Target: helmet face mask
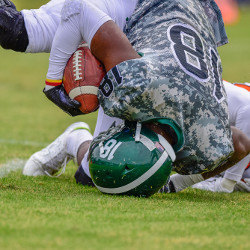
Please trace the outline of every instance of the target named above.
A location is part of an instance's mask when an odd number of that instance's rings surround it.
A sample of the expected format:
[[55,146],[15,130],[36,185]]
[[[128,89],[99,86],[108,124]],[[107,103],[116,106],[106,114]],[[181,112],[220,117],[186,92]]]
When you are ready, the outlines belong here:
[[[92,143],[90,154],[90,173],[93,181],[99,190],[104,193],[115,194],[122,194],[147,197],[157,192],[166,182],[172,170],[172,159],[160,142],[159,135],[144,126],[142,126],[139,136],[136,136],[136,129],[134,125],[128,126],[122,125],[111,131],[112,129],[106,132],[103,141],[99,138]],[[139,141],[134,140],[138,137]]]

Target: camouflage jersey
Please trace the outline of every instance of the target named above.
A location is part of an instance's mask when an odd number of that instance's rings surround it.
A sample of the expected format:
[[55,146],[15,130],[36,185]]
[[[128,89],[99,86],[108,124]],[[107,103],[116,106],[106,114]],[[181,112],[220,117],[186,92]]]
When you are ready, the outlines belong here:
[[[98,95],[100,103],[107,115],[127,120],[146,122],[152,120],[165,118],[170,120],[182,130],[184,138],[184,144],[177,154],[177,159],[174,164],[175,170],[181,174],[195,174],[213,170],[232,153],[233,149],[228,114],[228,109],[221,77],[222,70],[220,58],[216,46],[227,42],[222,19],[213,19],[217,16],[222,17],[208,3],[214,1],[182,0],[171,0],[167,1],[159,0],[141,0],[127,25],[125,32],[130,41],[135,49],[144,53],[143,57],[122,62],[109,71],[101,83]],[[217,21],[213,27],[213,20]]]

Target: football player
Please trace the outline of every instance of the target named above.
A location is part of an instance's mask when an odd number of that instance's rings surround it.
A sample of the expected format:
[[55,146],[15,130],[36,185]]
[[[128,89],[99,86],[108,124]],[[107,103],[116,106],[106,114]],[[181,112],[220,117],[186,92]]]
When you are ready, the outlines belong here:
[[[51,175],[57,172],[64,166],[63,170],[65,169],[67,161],[71,159],[77,159],[78,165],[80,166],[75,176],[78,183],[94,186],[94,185],[89,175],[87,158],[82,159],[86,152],[93,137],[90,133],[89,126],[85,123],[77,123],[71,125],[65,132],[46,148],[32,155],[26,164],[23,171],[25,175],[37,176],[38,175]],[[249,168],[245,169],[246,160],[243,161],[237,164],[220,175],[199,183],[195,185],[195,188],[212,191],[229,193],[233,190],[231,189],[249,192],[248,178],[250,177]],[[230,125],[233,125],[239,128],[249,136],[249,118],[248,103],[249,96],[246,92],[239,89],[232,84],[225,81],[223,81],[226,87],[229,105],[229,111]],[[193,181],[186,181],[185,176],[176,174],[171,176],[170,180],[170,184],[161,189],[161,192],[178,192],[192,185]],[[111,124],[110,123],[111,118],[107,118],[101,109],[94,136],[95,138],[103,126],[103,131],[107,130]],[[240,117],[237,113],[243,114],[245,110],[248,115],[244,115]],[[175,181],[174,188],[170,185]],[[120,120],[116,119],[117,124],[119,124]],[[242,109],[243,113],[237,111]],[[85,167],[85,172],[81,166]],[[103,121],[102,126],[101,125],[100,121]],[[179,176],[180,180],[175,177]],[[244,181],[240,181],[241,177]]]
[[[233,127],[233,138],[235,153],[231,154],[233,150],[224,91],[221,80],[220,61],[217,51],[216,46],[226,42],[226,37],[220,15],[215,27],[209,22],[204,10],[208,6],[196,1],[174,2],[170,5],[163,1],[153,2],[141,0],[127,26],[126,34],[136,50],[147,51],[141,59],[135,51],[125,36],[106,14],[85,2],[73,1],[76,5],[73,11],[68,6],[62,13],[64,19],[61,24],[63,29],[70,20],[77,26],[87,24],[87,28],[79,26],[77,38],[73,53],[80,41],[85,40],[89,45],[93,53],[104,65],[108,73],[100,85],[99,100],[107,115],[123,119],[141,122],[157,133],[165,133],[165,137],[179,155],[174,163],[176,172],[187,174],[193,174],[192,178],[196,182],[209,177],[231,166],[249,152],[249,140],[238,130]],[[53,42],[51,53],[48,75],[53,72],[57,81],[61,81],[64,63],[58,65],[58,60],[53,60],[60,54],[65,54],[62,61],[69,56],[65,52],[65,45],[61,47],[59,41],[64,41],[66,33],[60,31]],[[98,138],[99,145],[94,143],[101,156],[104,148],[110,153],[114,154],[112,147],[107,147],[108,142],[102,138]],[[210,7],[214,15],[211,20],[218,17],[219,12],[215,4]],[[108,131],[106,135],[109,139],[118,134]],[[91,18],[80,13],[80,9],[85,9],[89,16],[97,18]],[[154,27],[154,35],[149,31]],[[197,14],[190,18],[189,13]],[[177,11],[168,11],[170,7]],[[102,140],[106,142],[103,149]],[[63,53],[53,53],[59,50]],[[97,29],[96,23],[101,24]],[[195,23],[191,27],[189,23]],[[116,133],[126,132],[122,130]],[[213,28],[218,30],[214,33]],[[78,17],[82,18],[80,23]],[[219,34],[218,38],[213,36]],[[95,161],[91,157],[91,162]]]
[[[195,35],[195,34],[191,32],[194,37]],[[108,65],[110,63],[108,62],[105,64]],[[177,59],[179,59],[178,56],[177,54]],[[183,43],[182,45],[180,44],[178,45],[181,45],[182,47]],[[216,56],[217,55],[213,56],[216,57]],[[133,53],[135,52],[130,52]],[[191,56],[192,58],[192,53]],[[192,36],[191,37],[192,39]],[[172,40],[172,42],[173,42],[173,41]],[[134,55],[135,57],[135,54]],[[190,59],[190,58],[189,57],[189,59]],[[198,59],[199,59],[199,58],[198,57]],[[213,57],[213,59],[214,59],[214,58]],[[184,63],[185,63],[185,62],[184,61]],[[183,65],[182,64],[182,66],[183,66]],[[203,64],[203,66],[204,66],[204,65]],[[184,68],[185,70],[185,67]]]
[[[223,192],[230,193],[236,190],[250,192],[250,155],[220,175],[199,183],[193,186],[195,188],[212,191],[213,192]],[[229,118],[231,126],[235,126],[242,131],[250,138],[250,91],[248,83],[242,84],[232,84],[228,82],[224,81],[224,85],[226,90],[228,100],[229,110]],[[180,186],[180,181],[176,183],[174,180],[178,180],[173,175],[172,180],[174,186]]]

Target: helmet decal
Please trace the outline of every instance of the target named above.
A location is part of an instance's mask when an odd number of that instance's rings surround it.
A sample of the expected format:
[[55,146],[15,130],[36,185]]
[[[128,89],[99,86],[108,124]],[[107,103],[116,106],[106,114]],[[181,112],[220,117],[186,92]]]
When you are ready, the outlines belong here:
[[112,160],[114,156],[114,154],[115,152],[122,143],[123,142],[118,142],[114,139],[110,139],[110,140],[106,142],[105,146],[104,147],[102,141],[99,145],[100,149],[100,157],[102,158],[106,158],[108,156],[107,160]]

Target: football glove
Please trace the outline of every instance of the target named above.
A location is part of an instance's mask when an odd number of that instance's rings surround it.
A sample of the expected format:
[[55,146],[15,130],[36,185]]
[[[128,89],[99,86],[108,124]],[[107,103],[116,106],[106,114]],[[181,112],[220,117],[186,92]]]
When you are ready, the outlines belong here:
[[83,114],[79,109],[79,108],[81,105],[78,101],[71,99],[66,92],[63,86],[61,85],[59,85],[47,90],[44,89],[43,91],[47,98],[51,101],[61,109],[68,114],[72,116],[75,116]]

